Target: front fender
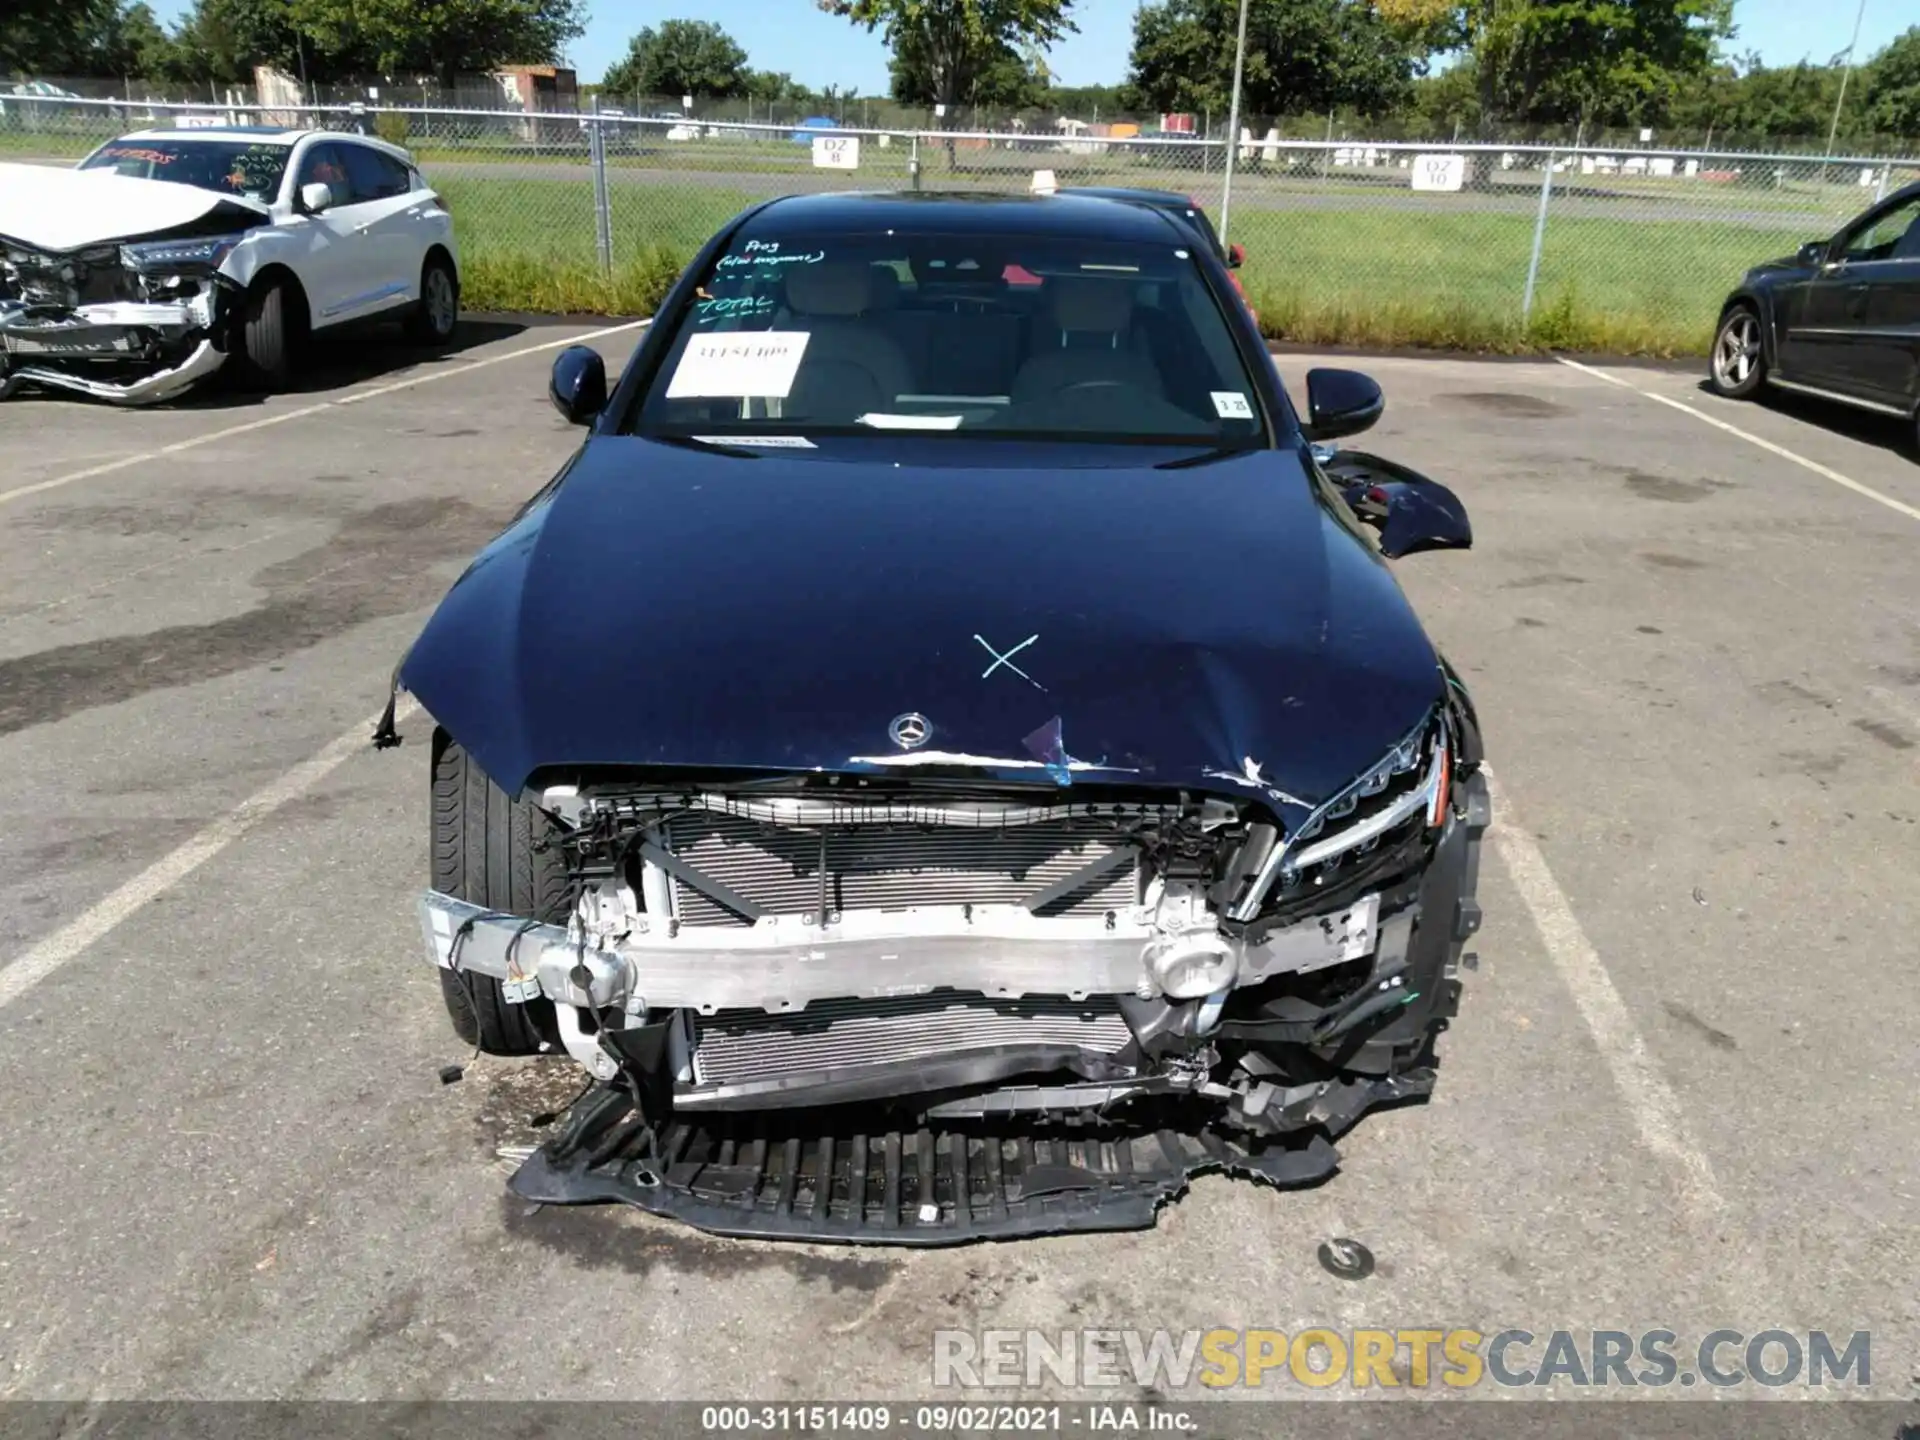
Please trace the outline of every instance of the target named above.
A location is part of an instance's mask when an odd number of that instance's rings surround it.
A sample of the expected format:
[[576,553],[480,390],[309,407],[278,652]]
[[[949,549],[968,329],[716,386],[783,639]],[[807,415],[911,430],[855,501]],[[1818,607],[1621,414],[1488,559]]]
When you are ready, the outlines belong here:
[[507,793],[516,795],[529,767],[520,673],[521,617],[525,580],[532,550],[537,545],[545,506],[532,506],[477,556],[444,597],[404,657],[395,675],[396,688],[407,690],[466,751],[474,762]]
[[1730,310],[1743,304],[1753,309],[1760,318],[1763,358],[1769,370],[1777,369],[1779,344],[1778,325],[1778,311],[1771,288],[1766,286],[1743,285],[1727,296],[1716,322],[1716,332]]
[[246,232],[221,266],[219,273],[244,291],[250,289],[262,273],[273,266],[289,272],[298,283],[307,303],[309,326],[322,324],[314,288],[309,282],[310,272],[305,262],[312,245],[312,236],[277,223],[267,223]]
[[244,234],[220,266],[219,273],[242,289],[249,288],[262,269],[273,263],[287,264],[287,257],[279,253],[285,249],[283,235],[271,225],[264,225]]

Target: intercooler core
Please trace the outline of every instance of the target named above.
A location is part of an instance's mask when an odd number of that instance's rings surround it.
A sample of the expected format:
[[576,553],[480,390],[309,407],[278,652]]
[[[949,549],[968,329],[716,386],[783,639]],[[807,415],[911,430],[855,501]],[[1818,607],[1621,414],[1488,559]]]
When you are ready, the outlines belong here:
[[[1086,867],[1121,842],[1112,822],[1080,816],[1020,826],[869,825],[817,829],[769,825],[733,815],[695,812],[675,816],[667,825],[668,845],[678,859],[773,915],[799,915],[937,905],[1018,904]],[[1081,915],[1130,906],[1137,900],[1135,866],[1128,862],[1044,906],[1039,914]],[[737,926],[749,923],[694,887],[677,878],[672,882],[674,913],[684,926]]]

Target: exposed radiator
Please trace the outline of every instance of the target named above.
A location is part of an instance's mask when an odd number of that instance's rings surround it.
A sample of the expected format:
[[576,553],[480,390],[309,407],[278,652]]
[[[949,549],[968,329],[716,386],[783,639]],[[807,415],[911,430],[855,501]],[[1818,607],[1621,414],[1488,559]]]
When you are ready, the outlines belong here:
[[820,1071],[951,1056],[973,1049],[1002,1046],[1065,1046],[1108,1055],[1122,1050],[1132,1035],[1112,997],[1090,997],[1085,1001],[1040,997],[1000,1000],[948,994],[888,999],[818,1001],[799,1014],[775,1016],[759,1011],[728,1011],[696,1019],[695,1081],[700,1084],[735,1084]]
[[[694,813],[675,816],[668,826],[670,848],[680,860],[772,914],[805,914],[820,910],[823,866],[827,877],[826,904],[829,910],[893,909],[938,904],[1018,904],[1051,883],[1066,878],[1113,848],[1117,837],[1110,823],[1080,818],[1000,829],[945,826],[873,826],[821,831],[774,826],[722,814]],[[1046,914],[1073,914],[1127,906],[1136,899],[1134,866],[1122,865],[1047,908]],[[744,922],[691,885],[673,881],[675,913],[683,923],[698,926],[737,925]]]

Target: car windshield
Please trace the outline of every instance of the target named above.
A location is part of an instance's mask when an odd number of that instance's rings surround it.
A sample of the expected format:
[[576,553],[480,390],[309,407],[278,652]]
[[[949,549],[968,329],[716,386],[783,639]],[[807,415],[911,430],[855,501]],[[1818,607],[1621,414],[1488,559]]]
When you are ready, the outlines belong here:
[[276,199],[290,152],[287,146],[233,141],[151,139],[111,141],[81,163],[82,170],[106,170],[131,177],[164,180],[269,203]]
[[679,436],[854,434],[902,430],[999,438],[1249,446],[1267,437],[1261,403],[1231,331],[1189,248],[1179,243],[1119,243],[1068,236],[784,233],[764,225],[741,233],[702,276],[689,304],[671,320],[675,332],[633,426],[639,433]]

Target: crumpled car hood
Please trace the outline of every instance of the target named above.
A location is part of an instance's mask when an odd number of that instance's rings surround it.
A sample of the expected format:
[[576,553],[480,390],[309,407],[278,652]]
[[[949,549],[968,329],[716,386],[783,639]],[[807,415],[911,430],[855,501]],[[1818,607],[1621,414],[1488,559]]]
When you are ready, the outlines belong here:
[[1313,804],[1341,788],[1416,724],[1443,689],[1436,655],[1386,565],[1315,496],[1296,454],[1267,450],[1173,471],[1107,446],[1101,468],[1074,468],[1060,448],[861,441],[853,463],[831,449],[745,459],[605,435],[591,439],[553,489],[478,558],[443,602],[402,665],[399,680],[510,794],[544,766],[704,766],[928,775],[940,766],[1011,780],[1183,787]]
[[168,233],[210,218],[230,218],[237,230],[269,216],[268,208],[256,202],[173,182],[30,164],[0,163],[0,237],[41,251],[64,252],[117,241]]

